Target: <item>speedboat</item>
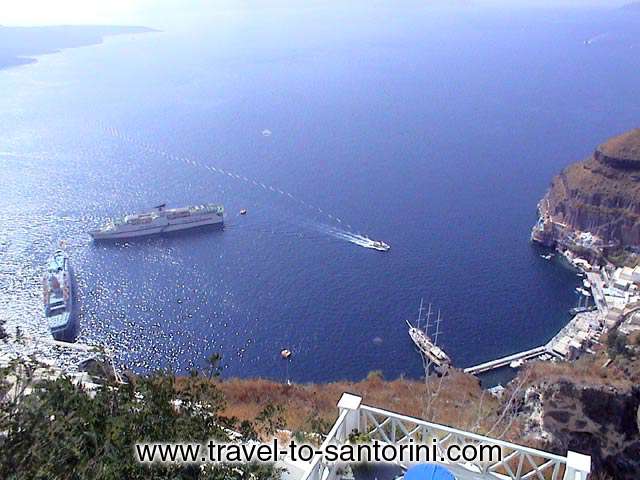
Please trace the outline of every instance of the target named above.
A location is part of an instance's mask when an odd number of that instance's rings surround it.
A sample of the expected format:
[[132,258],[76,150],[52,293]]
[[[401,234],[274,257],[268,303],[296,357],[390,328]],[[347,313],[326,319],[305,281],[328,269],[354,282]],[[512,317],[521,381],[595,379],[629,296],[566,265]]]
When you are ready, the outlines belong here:
[[247,210],[245,209],[241,209],[240,211],[240,215],[245,215],[247,214]]
[[371,248],[380,251],[388,251],[390,248],[390,246],[384,242],[380,241],[371,241],[369,248]]

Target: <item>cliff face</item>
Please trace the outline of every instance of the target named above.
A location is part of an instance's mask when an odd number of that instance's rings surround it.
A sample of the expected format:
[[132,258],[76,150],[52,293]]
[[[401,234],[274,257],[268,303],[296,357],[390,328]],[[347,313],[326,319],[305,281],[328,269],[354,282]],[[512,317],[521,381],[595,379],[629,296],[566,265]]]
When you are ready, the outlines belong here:
[[598,147],[592,156],[583,161],[572,164],[553,179],[549,190],[539,205],[540,220],[532,232],[532,239],[550,246],[560,243],[582,243],[586,246],[627,246],[640,247],[640,129],[636,129],[613,138]]
[[550,448],[561,452],[568,450],[588,453],[592,456],[593,470],[610,475],[617,479],[637,479],[640,472],[640,435],[638,421],[638,411],[640,403],[640,389],[636,388],[622,390],[613,386],[599,385],[577,385],[569,381],[561,381],[554,383],[541,383],[529,389],[526,394],[526,403],[531,412],[528,429],[547,442]]

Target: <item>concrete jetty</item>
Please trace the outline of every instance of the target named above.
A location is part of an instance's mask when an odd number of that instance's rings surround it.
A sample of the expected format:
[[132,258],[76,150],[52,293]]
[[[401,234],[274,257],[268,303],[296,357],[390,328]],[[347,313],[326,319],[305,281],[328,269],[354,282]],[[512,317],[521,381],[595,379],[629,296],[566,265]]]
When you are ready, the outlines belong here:
[[577,313],[564,328],[545,345],[490,361],[464,369],[463,372],[475,375],[506,366],[515,361],[529,360],[547,355],[546,360],[554,357],[561,360],[573,360],[597,341],[602,331],[601,315],[596,311]]
[[602,334],[626,321],[624,332],[632,330],[640,330],[640,289],[640,266],[633,268],[628,267],[616,268],[611,267],[595,268],[583,259],[577,258],[572,254],[565,252],[563,254],[571,264],[585,275],[584,287],[591,291],[596,309],[574,309],[575,315],[546,345],[507,356],[464,369],[463,372],[475,375],[508,365],[515,361],[524,361],[539,357],[545,360],[555,359],[573,361],[585,353],[592,352],[592,347],[598,343]]
[[550,353],[545,345],[513,354],[474,366],[466,368],[462,371],[465,373],[476,375],[487,371],[509,365],[511,362],[519,360],[526,360]]

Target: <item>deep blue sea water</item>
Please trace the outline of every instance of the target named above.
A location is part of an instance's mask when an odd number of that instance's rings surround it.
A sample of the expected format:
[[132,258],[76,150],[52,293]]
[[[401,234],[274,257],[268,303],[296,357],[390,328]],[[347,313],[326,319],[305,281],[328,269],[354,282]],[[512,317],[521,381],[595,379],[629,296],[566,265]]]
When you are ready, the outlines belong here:
[[[408,336],[404,319],[414,319],[421,296],[443,315],[441,343],[461,367],[544,343],[568,321],[568,308],[575,304],[576,275],[556,263],[545,261],[528,241],[536,206],[554,174],[569,163],[587,156],[601,140],[639,125],[640,50],[638,21],[605,10],[523,10],[441,9],[381,3],[366,8],[332,3],[303,9],[281,7],[218,12],[212,10],[161,25],[162,33],[111,37],[102,44],[41,57],[36,64],[0,70],[0,279],[3,285],[1,318],[46,336],[40,301],[40,277],[46,256],[63,240],[73,260],[80,285],[81,319],[80,341],[107,344],[128,365],[141,371],[162,366],[182,371],[202,364],[209,352],[223,353],[226,376],[285,378],[282,347],[294,351],[289,373],[294,381],[361,379],[371,370],[382,370],[387,378],[422,375],[421,361]],[[110,218],[165,202],[177,206],[211,201],[224,203],[228,213],[226,229],[108,244],[93,244],[85,232]],[[387,254],[364,249],[326,232],[337,225],[327,213],[359,232],[391,244]],[[185,157],[260,181],[272,190],[176,160],[169,155]],[[152,146],[144,150],[124,136]]]

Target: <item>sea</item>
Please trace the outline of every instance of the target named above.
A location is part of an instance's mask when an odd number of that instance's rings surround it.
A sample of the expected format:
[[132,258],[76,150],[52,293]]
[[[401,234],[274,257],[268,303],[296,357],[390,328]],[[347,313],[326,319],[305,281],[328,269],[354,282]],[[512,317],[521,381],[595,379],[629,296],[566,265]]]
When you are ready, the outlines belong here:
[[[414,2],[326,2],[300,6],[292,2],[222,9],[202,4],[194,11],[145,25],[159,31],[106,37],[102,43],[39,56],[36,63],[0,70],[0,320],[29,338],[50,338],[42,310],[41,279],[47,257],[62,244],[77,273],[80,327],[78,343],[107,347],[119,363],[141,373],[167,368],[180,374],[204,366],[210,353],[221,353],[223,377],[264,377],[279,381],[316,382],[362,379],[375,370],[388,379],[423,377],[423,364],[408,335],[406,321],[415,321],[421,299],[432,308],[430,334],[439,311],[438,342],[461,368],[543,344],[567,324],[580,279],[557,259],[545,260],[529,239],[538,203],[553,177],[570,163],[587,157],[600,142],[639,125],[640,99],[640,16],[612,9],[491,8],[462,3],[452,7]],[[87,232],[112,219],[163,204],[175,207],[211,202],[225,204],[225,227],[108,243],[93,243]],[[391,251],[381,252],[361,247],[363,236],[389,243]],[[49,350],[54,363],[65,353]],[[292,358],[283,361],[281,350],[290,349]]]

